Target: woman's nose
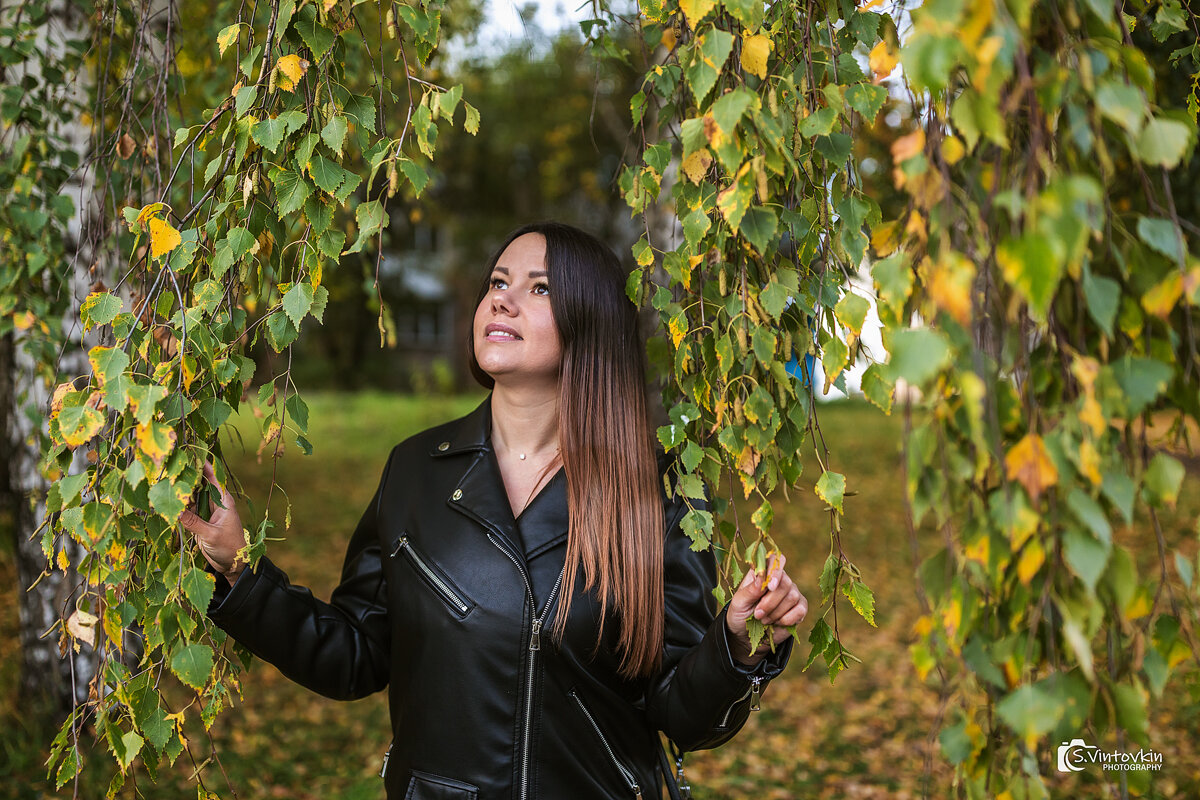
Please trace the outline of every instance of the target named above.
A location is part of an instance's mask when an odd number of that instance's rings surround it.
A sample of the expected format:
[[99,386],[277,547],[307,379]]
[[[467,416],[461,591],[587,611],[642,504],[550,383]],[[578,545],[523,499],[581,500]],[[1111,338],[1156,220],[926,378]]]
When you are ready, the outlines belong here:
[[511,315],[516,313],[516,304],[507,288],[502,290],[494,290],[491,294],[491,302],[493,312],[510,314]]

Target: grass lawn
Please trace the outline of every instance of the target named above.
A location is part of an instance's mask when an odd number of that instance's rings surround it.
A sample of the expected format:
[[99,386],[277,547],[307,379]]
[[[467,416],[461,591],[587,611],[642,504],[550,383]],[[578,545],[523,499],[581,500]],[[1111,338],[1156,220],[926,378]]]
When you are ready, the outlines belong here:
[[[688,755],[684,764],[698,800],[789,798],[898,798],[953,796],[952,771],[941,759],[936,737],[942,708],[935,688],[918,681],[907,652],[920,608],[914,589],[914,561],[941,546],[941,536],[923,529],[915,543],[908,537],[899,460],[901,421],[854,402],[821,407],[822,427],[834,457],[830,468],[843,472],[856,496],[847,500],[842,546],[876,593],[876,629],[840,605],[839,624],[846,644],[862,661],[830,685],[820,661],[805,674],[806,642],[798,642],[790,669],[771,686],[740,736],[718,750]],[[328,701],[288,682],[267,665],[258,664],[242,678],[242,699],[220,718],[210,733],[220,758],[201,770],[207,787],[222,797],[257,798],[378,798],[383,795],[377,775],[388,732],[385,694],[352,703]],[[390,446],[414,432],[472,410],[482,395],[432,399],[364,392],[360,395],[310,394],[312,457],[289,443],[278,465],[278,479],[290,497],[292,524],[284,542],[273,542],[268,552],[292,579],[326,598],[337,581],[345,541],[371,497]],[[0,640],[11,643],[0,652],[0,797],[39,798],[47,795],[40,766],[50,735],[23,715],[15,691],[16,589],[0,594]],[[777,507],[775,526],[792,574],[815,607],[800,630],[804,637],[818,612],[817,577],[829,549],[828,521],[811,487],[819,474],[812,459],[787,508]],[[1153,747],[1164,753],[1164,767],[1151,784],[1153,797],[1200,797],[1196,705],[1180,699],[1153,711]],[[245,442],[226,448],[250,498],[263,503],[272,469],[269,450],[259,460],[254,419],[237,420]],[[1195,548],[1194,522],[1200,502],[1195,473],[1190,475],[1177,517],[1167,521],[1167,545]],[[136,788],[147,799],[195,796],[188,780],[195,766],[186,755],[155,786],[142,774]],[[1152,535],[1139,525],[1115,534],[1147,557],[1142,569],[1157,563]],[[1053,785],[1055,797],[1105,796],[1103,788],[1073,778]],[[0,581],[12,588],[16,576],[7,539],[0,549]],[[197,765],[209,757],[213,744],[200,728],[189,739]],[[286,498],[276,491],[272,517],[282,521]],[[1182,684],[1174,678],[1164,696],[1183,698]],[[88,798],[102,796],[101,784],[89,780]],[[137,797],[128,785],[119,796]]]

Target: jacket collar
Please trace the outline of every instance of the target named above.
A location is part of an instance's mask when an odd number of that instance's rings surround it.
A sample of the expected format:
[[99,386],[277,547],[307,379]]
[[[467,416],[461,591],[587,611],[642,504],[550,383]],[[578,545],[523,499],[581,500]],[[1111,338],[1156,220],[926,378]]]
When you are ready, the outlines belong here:
[[469,453],[475,454],[459,480],[448,504],[482,523],[493,532],[500,534],[517,553],[521,553],[528,558],[536,556],[565,539],[569,523],[565,475],[560,469],[542,488],[521,513],[519,521],[515,520],[491,442],[491,397],[490,393],[477,408],[459,421],[440,441],[434,443],[431,455],[438,459]]

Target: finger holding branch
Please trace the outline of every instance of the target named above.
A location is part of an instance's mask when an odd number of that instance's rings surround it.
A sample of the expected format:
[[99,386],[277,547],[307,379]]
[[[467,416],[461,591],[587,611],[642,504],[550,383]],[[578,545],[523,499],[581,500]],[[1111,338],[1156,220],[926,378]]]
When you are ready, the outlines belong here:
[[[772,649],[788,639],[792,635],[788,628],[801,622],[808,612],[808,601],[784,569],[787,557],[776,553],[772,557],[765,577],[752,570],[748,572],[731,600],[726,619],[729,630],[735,639],[735,659],[747,666],[754,666]],[[763,641],[756,652],[751,653],[750,639],[746,622],[752,617],[765,625],[772,626],[770,642]]]
[[217,480],[212,462],[206,462],[203,469],[204,479],[218,489],[220,496],[207,521],[198,514],[195,499],[182,514],[180,522],[193,536],[203,556],[214,569],[226,578],[232,586],[247,563],[238,557],[238,552],[247,545],[241,522],[232,494]]

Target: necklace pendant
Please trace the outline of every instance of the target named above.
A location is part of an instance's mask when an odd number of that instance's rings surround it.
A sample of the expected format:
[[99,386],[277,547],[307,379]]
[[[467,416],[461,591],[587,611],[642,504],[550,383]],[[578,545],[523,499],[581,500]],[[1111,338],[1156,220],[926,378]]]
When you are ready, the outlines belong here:
[[526,460],[526,454],[524,453],[520,453],[519,456],[520,460]]

